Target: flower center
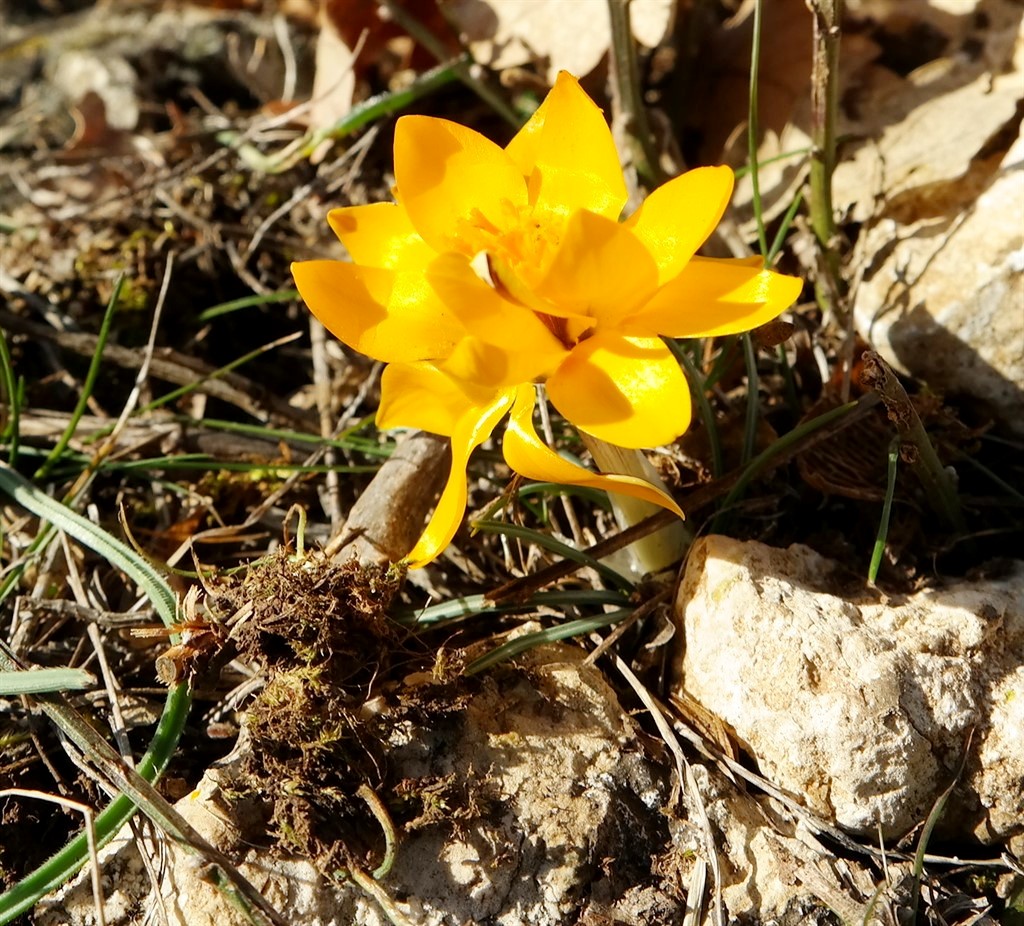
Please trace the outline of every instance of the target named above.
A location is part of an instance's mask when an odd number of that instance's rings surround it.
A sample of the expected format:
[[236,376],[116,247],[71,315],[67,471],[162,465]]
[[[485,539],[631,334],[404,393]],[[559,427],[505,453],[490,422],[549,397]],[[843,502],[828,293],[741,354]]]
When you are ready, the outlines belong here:
[[502,200],[499,215],[490,217],[478,209],[473,209],[469,217],[460,221],[456,245],[461,252],[471,257],[481,252],[485,252],[496,257],[515,272],[526,285],[531,287],[540,281],[561,240],[562,222],[559,217],[535,208],[521,208],[506,200]]
[[534,315],[549,329],[554,336],[567,350],[571,350],[575,345],[576,341],[570,337],[568,319],[534,311]]
[[567,317],[550,313],[551,305],[536,295],[535,288],[543,279],[551,260],[560,243],[564,218],[536,209],[519,208],[504,199],[497,221],[493,221],[476,208],[460,224],[457,247],[471,256],[473,266],[478,276],[505,299],[532,311],[566,350],[570,350],[593,333],[593,320],[580,317]]

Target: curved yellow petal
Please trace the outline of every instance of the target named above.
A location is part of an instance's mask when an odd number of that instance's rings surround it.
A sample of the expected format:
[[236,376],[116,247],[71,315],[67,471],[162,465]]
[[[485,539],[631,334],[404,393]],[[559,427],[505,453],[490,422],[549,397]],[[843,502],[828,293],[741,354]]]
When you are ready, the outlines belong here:
[[515,392],[509,391],[496,396],[490,403],[467,410],[457,423],[452,434],[452,465],[447,483],[432,517],[416,545],[406,558],[410,568],[420,568],[436,558],[451,541],[463,519],[467,501],[467,464],[472,451],[487,439],[497,424],[512,404]]
[[375,422],[380,429],[403,427],[416,428],[449,437],[453,434],[458,421],[469,409],[486,404],[493,395],[492,391],[457,382],[427,361],[407,364],[388,364],[381,377],[381,398]]
[[435,252],[424,242],[413,226],[404,207],[397,204],[384,202],[332,209],[328,214],[328,223],[345,246],[354,263],[377,268],[410,270],[422,268],[435,256]]
[[291,270],[300,295],[317,318],[338,338],[348,346],[375,359],[390,362],[406,362],[429,359],[444,359],[464,334],[463,326],[435,295],[420,272],[395,271],[359,266],[339,261],[318,260],[292,263]]
[[560,316],[579,315],[589,316],[604,324],[613,324],[647,301],[657,288],[658,274],[653,258],[632,233],[619,223],[585,210],[580,210],[571,216],[566,224],[563,237],[542,281],[535,286],[535,293],[552,306],[551,314]]
[[689,388],[679,365],[663,342],[659,338],[625,337],[616,332],[600,332],[580,343],[547,383],[548,396],[565,418],[582,430],[611,444],[636,449],[670,443],[685,431],[691,419]]
[[592,488],[631,496],[671,510],[682,518],[684,514],[675,501],[664,491],[640,478],[626,475],[595,473],[564,459],[542,442],[535,430],[532,418],[536,392],[531,384],[518,389],[503,441],[503,455],[509,466],[518,473],[531,479]]
[[533,311],[505,298],[478,276],[465,255],[449,252],[435,258],[426,269],[426,278],[438,296],[459,320],[470,334],[488,343],[530,353],[545,354],[563,349],[561,344],[552,332]]
[[500,147],[475,131],[447,120],[423,116],[404,116],[397,122],[394,146],[395,173],[400,199],[414,227],[426,242],[437,251],[458,250],[471,256],[481,249],[473,233],[500,230],[518,219],[516,210],[528,203],[525,180],[516,166]]
[[443,372],[461,381],[489,389],[503,389],[545,379],[556,370],[569,354],[568,350],[560,346],[545,352],[519,350],[513,337],[507,346],[494,345],[474,337],[466,337],[459,342],[441,366]]
[[708,237],[721,220],[733,192],[734,174],[728,166],[695,168],[672,179],[651,193],[636,212],[624,223],[643,244],[658,264],[660,282],[664,283],[677,275]]
[[567,214],[580,209],[587,209],[611,219],[617,219],[627,199],[627,191],[613,138],[601,111],[580,87],[575,77],[563,71],[559,73],[554,86],[540,106],[504,150],[528,180],[531,203],[553,212]]
[[695,257],[635,315],[623,322],[622,329],[637,333],[658,334],[679,338],[708,337],[732,334],[753,329],[773,319],[795,302],[804,286],[801,279],[762,269],[760,259],[716,259]]

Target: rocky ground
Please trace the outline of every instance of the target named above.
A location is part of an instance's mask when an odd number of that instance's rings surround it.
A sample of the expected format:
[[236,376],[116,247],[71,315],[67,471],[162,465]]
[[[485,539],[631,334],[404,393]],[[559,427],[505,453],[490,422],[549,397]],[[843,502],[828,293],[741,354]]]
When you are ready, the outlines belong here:
[[[682,504],[696,537],[682,565],[641,581],[628,570],[612,515],[590,498],[527,497],[512,510],[523,536],[463,530],[445,558],[406,577],[386,567],[413,543],[448,469],[443,441],[373,431],[379,369],[326,337],[291,290],[290,259],[339,255],[324,221],[329,207],[389,198],[391,114],[380,113],[327,139],[309,134],[368,97],[403,86],[433,64],[424,48],[356,2],[327,4],[333,26],[308,3],[9,2],[0,5],[0,318],[11,376],[0,376],[0,457],[159,564],[184,605],[185,649],[154,638],[152,605],[120,569],[32,517],[14,496],[0,495],[0,601],[10,650],[38,665],[83,665],[104,682],[67,699],[139,755],[154,734],[167,683],[187,678],[195,700],[160,791],[218,857],[141,819],[100,850],[102,917],[90,871],[48,892],[19,923],[375,924],[1024,923],[1024,456],[1024,139],[1024,7],[1016,0],[848,0],[843,26],[838,164],[833,183],[841,274],[830,278],[799,202],[778,267],[810,281],[781,334],[761,333],[755,466],[743,461],[748,372],[735,342],[709,341],[698,354],[724,457],[716,473],[705,422],[652,458]],[[673,41],[664,38],[667,4],[635,4],[646,84],[666,164],[744,163],[751,3],[679,4]],[[81,817],[10,788],[105,805],[104,785],[24,697],[4,696],[0,878],[7,891],[80,829]],[[607,109],[607,32],[586,27],[597,0],[532,0],[531,15],[484,2],[448,4],[492,90],[513,106],[542,92],[557,67],[572,67]],[[811,13],[804,0],[780,0],[765,9],[761,80],[760,194],[769,232],[776,233],[808,176]],[[503,142],[510,130],[468,87],[449,79],[403,108],[459,120]],[[470,510],[490,512],[510,476],[487,447],[472,470]],[[757,240],[747,174],[715,248]],[[956,490],[955,512],[936,499],[914,442],[924,432]],[[892,506],[876,582],[867,578],[884,507]],[[580,564],[542,543],[549,535],[601,558]],[[852,398],[856,410],[809,435],[805,426]],[[263,908],[221,875],[225,864],[264,897]],[[408,3],[427,26],[452,39],[430,5]],[[78,413],[68,444],[40,476],[38,469]],[[830,279],[847,315],[821,311]],[[329,70],[363,41],[359,67]],[[118,290],[118,309],[107,331],[103,308]],[[133,414],[103,443],[124,407]]]

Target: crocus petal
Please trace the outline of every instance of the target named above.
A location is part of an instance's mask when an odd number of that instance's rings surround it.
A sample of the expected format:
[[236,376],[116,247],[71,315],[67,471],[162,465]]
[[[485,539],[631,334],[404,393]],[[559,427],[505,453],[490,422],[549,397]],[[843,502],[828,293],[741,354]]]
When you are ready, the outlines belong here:
[[446,120],[422,116],[404,116],[397,122],[394,146],[395,172],[400,198],[414,227],[428,244],[437,251],[460,250],[471,255],[481,248],[471,241],[474,226],[502,228],[516,218],[516,209],[527,204],[526,182],[515,164],[499,146],[473,130]]
[[548,396],[565,418],[582,430],[611,444],[636,449],[670,443],[685,431],[691,417],[689,388],[677,362],[659,338],[627,337],[611,331],[598,333],[578,345],[547,383]]
[[422,268],[435,256],[435,252],[427,245],[415,230],[404,207],[391,203],[373,203],[373,204],[333,209],[328,213],[328,222],[349,253],[353,262],[365,266],[388,269],[416,270]]
[[549,314],[565,317],[573,314],[589,316],[604,324],[613,324],[645,302],[656,289],[658,276],[656,265],[645,247],[622,224],[582,209],[572,215],[566,224],[562,240],[543,279],[534,287],[535,293],[551,306]]
[[421,537],[406,559],[410,568],[422,567],[437,557],[452,540],[463,518],[467,502],[467,464],[472,451],[487,439],[497,424],[512,404],[515,393],[511,390],[498,396],[485,406],[471,408],[457,422],[452,435],[452,463],[449,478],[434,513]]
[[558,368],[569,353],[564,347],[559,346],[544,353],[526,352],[519,350],[516,345],[495,346],[475,337],[466,337],[459,342],[441,366],[443,372],[461,381],[478,385],[490,389],[504,389],[521,384],[545,379]]
[[459,320],[470,334],[488,343],[528,353],[545,354],[564,349],[552,332],[533,311],[505,298],[478,276],[466,256],[452,252],[435,257],[426,270],[426,278],[438,296]]
[[553,212],[569,214],[579,209],[586,209],[612,219],[617,219],[627,199],[627,192],[615,144],[602,112],[580,87],[576,78],[564,71],[559,73],[554,86],[540,106],[505,149],[529,183],[530,202]]
[[387,362],[406,362],[446,357],[464,334],[462,326],[440,301],[419,272],[395,271],[359,266],[339,261],[318,260],[292,263],[292,273],[301,296],[316,317],[338,338],[348,346],[375,359]]
[[643,244],[658,264],[660,282],[664,283],[677,275],[708,237],[720,221],[732,194],[734,179],[733,171],[728,166],[696,168],[674,178],[652,192],[625,224]]
[[493,391],[457,382],[429,362],[406,364],[390,364],[384,369],[381,379],[381,400],[376,416],[376,424],[381,429],[401,427],[416,428],[449,437],[453,434],[457,423],[469,409],[485,405],[493,396]]
[[644,500],[668,509],[683,517],[683,512],[672,498],[662,490],[640,478],[624,475],[595,473],[564,459],[542,442],[535,430],[532,417],[535,401],[535,389],[531,384],[518,388],[503,442],[503,456],[513,470],[530,479],[587,487],[623,494]]
[[717,259],[692,258],[675,279],[665,286],[635,315],[623,323],[622,327],[637,333],[655,333],[678,338],[707,337],[732,334],[753,329],[775,318],[798,298],[803,286],[802,279],[764,270],[761,258]]

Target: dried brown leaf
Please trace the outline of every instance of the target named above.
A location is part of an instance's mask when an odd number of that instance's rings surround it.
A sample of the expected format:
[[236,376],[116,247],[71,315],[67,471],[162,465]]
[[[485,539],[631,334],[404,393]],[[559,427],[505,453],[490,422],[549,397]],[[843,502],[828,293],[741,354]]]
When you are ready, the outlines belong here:
[[[544,61],[550,82],[563,69],[579,76],[590,74],[610,47],[610,25],[604,0],[453,0],[445,7],[477,61],[497,70]],[[641,45],[653,47],[660,43],[670,28],[673,10],[672,0],[632,0],[630,11],[633,34]]]

